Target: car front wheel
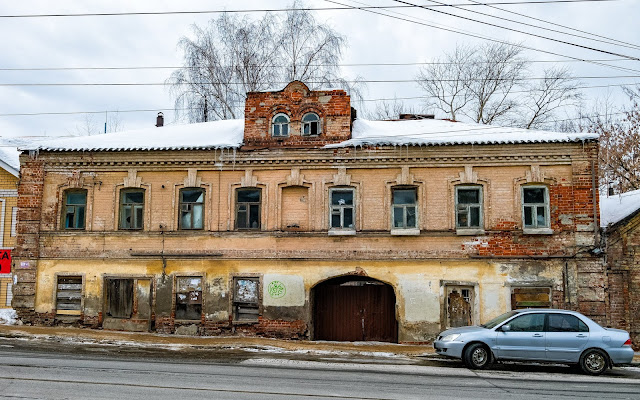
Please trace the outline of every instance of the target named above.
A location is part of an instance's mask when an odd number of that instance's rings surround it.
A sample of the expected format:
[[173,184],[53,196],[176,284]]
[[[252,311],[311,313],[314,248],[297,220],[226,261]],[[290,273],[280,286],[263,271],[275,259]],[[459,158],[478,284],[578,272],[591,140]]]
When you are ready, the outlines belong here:
[[590,375],[598,375],[602,373],[607,369],[608,363],[608,359],[606,354],[602,351],[598,349],[591,349],[582,354],[580,361],[580,366],[583,371],[584,372]]
[[466,348],[463,356],[463,360],[465,364],[468,368],[475,369],[483,369],[490,365],[491,361],[491,354],[489,349],[484,345],[480,343],[476,343],[471,345]]

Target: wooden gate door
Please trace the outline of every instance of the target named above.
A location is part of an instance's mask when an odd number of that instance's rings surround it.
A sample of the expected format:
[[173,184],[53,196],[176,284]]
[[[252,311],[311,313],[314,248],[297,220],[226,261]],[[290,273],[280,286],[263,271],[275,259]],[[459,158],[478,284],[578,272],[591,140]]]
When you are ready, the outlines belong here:
[[315,288],[314,320],[315,340],[350,341],[374,341],[397,342],[397,322],[395,318],[395,295],[392,287],[381,282],[369,279],[356,279],[359,277],[351,277],[347,278],[339,278],[322,283]]

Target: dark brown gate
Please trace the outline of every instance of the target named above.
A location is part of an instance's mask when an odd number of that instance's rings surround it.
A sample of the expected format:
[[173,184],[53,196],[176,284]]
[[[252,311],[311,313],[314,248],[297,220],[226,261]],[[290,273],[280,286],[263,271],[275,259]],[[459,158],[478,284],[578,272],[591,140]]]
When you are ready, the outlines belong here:
[[354,276],[347,276],[333,279],[319,284],[314,290],[314,336],[316,340],[349,341],[372,341],[397,342],[397,322],[395,316],[395,306],[396,300],[393,288],[389,285],[370,278]]

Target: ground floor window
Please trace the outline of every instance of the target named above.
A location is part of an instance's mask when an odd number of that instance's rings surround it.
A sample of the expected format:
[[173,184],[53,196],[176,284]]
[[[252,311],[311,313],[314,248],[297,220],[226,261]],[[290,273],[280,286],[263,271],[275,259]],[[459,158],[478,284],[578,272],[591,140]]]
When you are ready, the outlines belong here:
[[128,278],[110,278],[106,280],[106,316],[114,318],[131,318],[133,309],[133,305],[134,295],[133,291],[134,285],[134,279]]
[[551,289],[548,287],[512,287],[511,292],[511,307],[514,311],[516,309],[533,308],[551,308],[552,303],[551,300]]
[[68,311],[81,311],[82,291],[82,276],[57,276],[56,303],[56,308],[58,313]]
[[473,324],[473,316],[474,292],[472,286],[452,286],[446,285],[446,295],[447,327],[456,327],[469,326]]
[[259,278],[255,277],[236,277],[234,280],[234,297],[233,301],[234,309],[234,319],[238,321],[257,321],[259,314],[259,306],[260,302],[259,289]]
[[202,313],[202,277],[176,277],[176,299],[175,318],[185,320],[200,320]]

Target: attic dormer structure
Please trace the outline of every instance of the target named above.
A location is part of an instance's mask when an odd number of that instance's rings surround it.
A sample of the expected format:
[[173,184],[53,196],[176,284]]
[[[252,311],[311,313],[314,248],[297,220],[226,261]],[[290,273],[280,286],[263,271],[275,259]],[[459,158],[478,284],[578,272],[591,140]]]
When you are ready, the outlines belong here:
[[249,92],[246,99],[245,112],[244,148],[315,147],[321,147],[327,144],[337,143],[350,139],[351,133],[351,112],[350,97],[343,89],[311,91],[303,82],[293,81],[280,91],[270,92]]

